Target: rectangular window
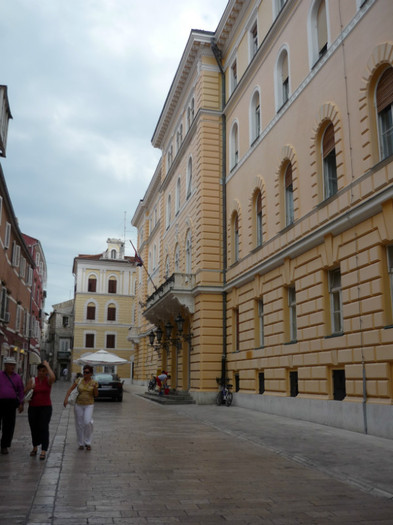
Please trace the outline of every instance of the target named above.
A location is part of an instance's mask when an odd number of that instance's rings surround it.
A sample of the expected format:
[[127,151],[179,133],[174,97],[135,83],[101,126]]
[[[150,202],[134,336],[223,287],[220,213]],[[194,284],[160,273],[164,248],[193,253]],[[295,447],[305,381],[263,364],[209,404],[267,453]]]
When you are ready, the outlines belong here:
[[236,373],[234,377],[235,379],[235,392],[239,392],[240,388],[240,377],[238,373]]
[[63,327],[66,328],[69,326],[69,317],[67,316],[63,316],[62,323]]
[[19,304],[17,307],[16,314],[15,328],[16,332],[20,332],[21,330],[21,322],[23,314],[23,306],[22,308]]
[[26,271],[26,259],[22,256],[20,260],[20,269],[19,271],[21,279],[25,279]]
[[296,371],[290,371],[290,397],[296,397],[298,394],[298,372]]
[[393,310],[393,245],[387,247],[387,249],[388,271],[390,284],[390,300],[392,312]]
[[115,321],[116,319],[116,308],[114,307],[108,307],[107,314],[107,320],[110,321]]
[[11,230],[11,224],[7,222],[6,224],[5,235],[4,244],[4,248],[8,248],[10,244]]
[[297,330],[296,307],[296,293],[295,286],[288,287],[288,298],[289,320],[289,332],[290,342],[296,341],[297,337]]
[[18,267],[20,263],[20,247],[14,240],[13,244],[12,253],[12,264],[14,267]]
[[8,299],[7,290],[4,286],[3,288],[2,286],[0,294],[0,319],[4,320],[8,311]]
[[233,339],[233,351],[239,351],[239,338],[240,340],[239,331],[239,312],[238,308],[234,308],[233,310],[232,317],[232,323],[233,331],[232,335]]
[[259,339],[259,347],[263,347],[264,345],[264,306],[263,299],[259,299],[261,300],[258,300],[258,319]]
[[345,374],[345,370],[341,369],[342,370],[333,370],[332,374],[333,386],[333,399],[336,400],[343,400],[346,396]]
[[107,334],[106,337],[106,348],[115,348],[115,334]]
[[60,343],[59,348],[60,352],[67,352],[70,350],[71,346],[71,344],[70,339],[66,338],[60,338]]
[[258,388],[259,386],[258,392],[259,394],[263,394],[265,391],[265,381],[264,372],[259,372],[258,375]]
[[89,334],[85,334],[85,347],[88,348],[94,348],[95,344],[95,334],[93,333],[87,333]]
[[341,273],[339,268],[332,270],[328,273],[329,285],[330,307],[331,328],[332,334],[338,334],[343,332],[343,325],[342,302],[341,277]]

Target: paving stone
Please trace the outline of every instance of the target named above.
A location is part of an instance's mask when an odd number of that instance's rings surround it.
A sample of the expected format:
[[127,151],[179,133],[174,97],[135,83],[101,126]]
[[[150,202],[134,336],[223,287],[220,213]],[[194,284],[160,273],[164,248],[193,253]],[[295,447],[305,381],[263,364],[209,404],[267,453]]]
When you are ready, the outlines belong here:
[[189,524],[280,525],[337,523],[341,525],[360,524],[391,524],[393,520],[393,441],[377,438],[232,407],[200,406],[196,405],[164,406],[155,404],[136,395],[141,389],[127,386],[123,403],[100,402],[95,405],[93,445],[90,452],[78,450],[72,409],[61,406],[68,383],[55,383],[52,396],[54,407],[51,425],[51,446],[45,463],[29,456],[31,441],[26,412],[18,417],[13,445],[8,456],[0,457],[0,482],[2,489],[0,503],[0,525],[60,525]]

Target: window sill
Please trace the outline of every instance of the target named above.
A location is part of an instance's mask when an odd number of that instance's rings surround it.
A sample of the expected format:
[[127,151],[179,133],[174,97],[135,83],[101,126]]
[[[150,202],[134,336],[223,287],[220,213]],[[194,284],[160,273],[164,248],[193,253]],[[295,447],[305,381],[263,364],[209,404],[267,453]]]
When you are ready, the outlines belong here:
[[336,333],[335,333],[325,336],[325,339],[333,338],[338,337],[340,337],[344,335],[344,332],[338,332]]
[[385,329],[393,329],[393,324],[389,325],[388,325],[383,328]]
[[294,340],[292,340],[284,343],[284,345],[289,345],[298,343],[298,340],[296,339]]

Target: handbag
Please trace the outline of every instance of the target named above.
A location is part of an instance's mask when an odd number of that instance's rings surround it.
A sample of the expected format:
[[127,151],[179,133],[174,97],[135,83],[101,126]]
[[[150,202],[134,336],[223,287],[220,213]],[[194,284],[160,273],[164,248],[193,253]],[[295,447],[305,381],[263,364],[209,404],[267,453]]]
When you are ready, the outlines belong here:
[[79,395],[78,386],[80,382],[80,380],[79,380],[76,387],[70,394],[68,398],[68,403],[71,405],[75,405],[77,399]]
[[32,388],[28,390],[24,397],[24,402],[28,402],[31,401],[32,398],[34,393],[35,381],[34,376],[32,379]]

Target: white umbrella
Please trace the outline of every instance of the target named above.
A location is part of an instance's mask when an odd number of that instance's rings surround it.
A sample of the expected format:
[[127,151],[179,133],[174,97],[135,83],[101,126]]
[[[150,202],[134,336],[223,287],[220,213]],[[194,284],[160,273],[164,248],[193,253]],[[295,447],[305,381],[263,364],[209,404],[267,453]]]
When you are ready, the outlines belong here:
[[124,364],[130,362],[118,356],[105,350],[102,349],[98,351],[93,353],[87,353],[82,355],[81,357],[74,361],[75,363],[85,365],[83,364],[87,364],[92,366],[99,365],[119,365]]

